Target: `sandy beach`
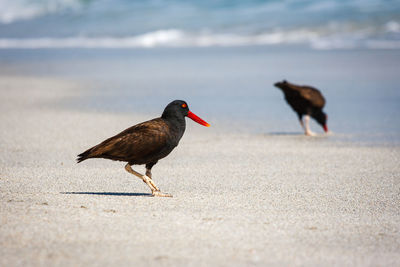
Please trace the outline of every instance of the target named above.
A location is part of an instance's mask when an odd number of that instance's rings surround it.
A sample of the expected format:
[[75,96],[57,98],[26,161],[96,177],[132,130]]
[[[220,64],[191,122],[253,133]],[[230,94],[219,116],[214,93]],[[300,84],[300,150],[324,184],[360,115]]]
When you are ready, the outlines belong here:
[[[124,163],[104,160],[90,160],[79,164],[75,163],[76,155],[87,148],[128,127],[153,117],[142,113],[91,112],[60,107],[60,101],[77,97],[84,92],[85,84],[55,78],[20,76],[1,76],[0,81],[0,266],[284,266],[400,266],[400,149],[396,146],[364,146],[346,142],[331,142],[328,137],[307,138],[301,135],[234,133],[213,123],[211,128],[202,127],[189,121],[186,132],[178,147],[166,158],[160,161],[153,169],[154,180],[162,190],[172,194],[174,198],[153,198],[144,183],[123,170]],[[136,170],[144,171],[143,165]]]
[[[400,266],[400,1],[366,0],[251,1],[207,0],[172,1],[82,0],[1,0],[0,5],[0,267],[55,266],[306,266]],[[174,151],[152,168],[153,180],[162,192],[172,194],[173,198],[152,197],[149,187],[124,169],[125,163],[101,159],[92,159],[76,164],[78,154],[131,126],[160,116],[168,103],[177,99],[186,101],[191,111],[212,125],[208,129],[188,119],[185,133]],[[286,102],[283,92],[274,85],[285,80],[293,84],[310,86],[319,89],[326,101],[318,123],[311,118],[310,127],[318,136],[305,137],[297,115]],[[137,172],[145,173],[145,166],[132,166]],[[331,132],[325,135],[326,126]]]

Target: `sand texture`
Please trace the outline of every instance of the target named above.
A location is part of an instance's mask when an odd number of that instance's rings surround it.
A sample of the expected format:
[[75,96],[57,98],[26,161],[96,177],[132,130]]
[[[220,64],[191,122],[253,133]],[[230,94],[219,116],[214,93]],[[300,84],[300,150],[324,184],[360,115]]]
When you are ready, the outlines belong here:
[[[173,198],[149,198],[150,191],[144,183],[124,170],[124,163],[98,159],[75,164],[77,154],[128,127],[153,117],[133,114],[112,114],[68,109],[59,103],[64,99],[78,97],[83,85],[54,79],[7,76],[0,79],[0,266],[285,266],[400,266],[400,147],[364,146],[347,143],[331,142],[328,137],[309,138],[299,135],[283,135],[235,133],[212,124],[211,128],[202,127],[189,120],[187,130],[178,148],[153,168],[153,178],[161,190],[173,194]],[[136,170],[143,172],[144,166],[137,166]]]

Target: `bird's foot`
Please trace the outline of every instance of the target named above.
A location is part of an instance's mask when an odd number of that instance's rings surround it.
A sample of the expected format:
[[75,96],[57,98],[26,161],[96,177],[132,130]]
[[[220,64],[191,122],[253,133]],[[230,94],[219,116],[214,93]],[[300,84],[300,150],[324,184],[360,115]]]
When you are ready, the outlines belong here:
[[166,193],[162,193],[162,192],[158,190],[159,191],[152,191],[152,196],[163,197],[174,197],[170,194]]
[[148,185],[153,192],[156,191],[160,191],[160,190],[155,184],[151,178],[146,175],[142,175],[141,177],[144,183]]
[[152,188],[153,186],[154,190],[155,191],[160,191],[160,190],[155,184],[151,178],[148,180]]
[[316,136],[316,134],[314,132],[310,131],[306,131],[305,134],[307,136]]

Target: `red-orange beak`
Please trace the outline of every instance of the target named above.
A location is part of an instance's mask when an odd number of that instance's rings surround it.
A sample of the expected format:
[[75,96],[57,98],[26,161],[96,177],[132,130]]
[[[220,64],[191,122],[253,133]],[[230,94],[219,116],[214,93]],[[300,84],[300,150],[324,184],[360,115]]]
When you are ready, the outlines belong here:
[[328,128],[326,124],[323,126],[325,132],[327,133],[328,132]]
[[203,120],[199,117],[190,111],[188,111],[188,115],[187,116],[194,121],[204,126],[209,127],[211,126],[207,123],[207,122]]

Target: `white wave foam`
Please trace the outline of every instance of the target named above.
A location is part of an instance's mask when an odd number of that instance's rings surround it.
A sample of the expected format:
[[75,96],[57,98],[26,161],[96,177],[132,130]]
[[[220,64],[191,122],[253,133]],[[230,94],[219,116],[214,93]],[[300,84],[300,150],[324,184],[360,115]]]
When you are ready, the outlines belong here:
[[48,14],[56,13],[62,10],[69,9],[76,9],[80,7],[81,3],[77,0],[43,0],[39,2],[38,1],[20,0],[4,1],[0,1],[0,23],[7,24],[12,23],[16,21],[23,20],[27,20],[42,16]]
[[40,38],[18,39],[12,39],[6,38],[0,39],[0,48],[24,48],[28,49],[43,48],[140,48],[138,47],[148,48],[158,46],[176,46],[183,42],[182,32],[177,30],[164,30],[149,33],[138,36],[118,38],[112,37],[95,37],[97,38],[83,37],[57,38]]
[[13,48],[28,49],[53,48],[142,48],[165,47],[202,47],[219,46],[226,47],[260,45],[299,44],[309,44],[312,48],[321,50],[342,49],[366,48],[375,49],[396,49],[400,48],[400,40],[371,40],[364,34],[326,35],[328,34],[310,30],[282,31],[277,31],[255,35],[219,34],[203,32],[198,34],[188,33],[175,29],[161,30],[136,36],[116,38],[117,37],[84,37],[84,36],[65,38],[44,38],[14,39],[6,38],[0,39],[0,49],[9,49]]
[[54,38],[42,38],[14,39],[6,38],[0,39],[0,48],[26,48],[30,49],[39,48],[132,48],[171,47],[189,47],[226,46],[265,45],[288,43],[302,43],[313,39],[317,37],[316,33],[308,31],[282,32],[277,32],[254,35],[220,34],[205,33],[197,34],[188,34],[176,29],[169,29],[152,32],[137,36],[117,38],[115,37],[98,37],[94,38],[86,37]]
[[384,27],[386,32],[396,33],[400,33],[400,23],[396,21],[390,21],[386,23]]
[[315,40],[310,43],[311,47],[317,50],[328,50],[349,49],[354,49],[358,47],[358,44],[353,40],[333,39],[327,38],[329,39],[324,39],[320,38],[322,39]]

